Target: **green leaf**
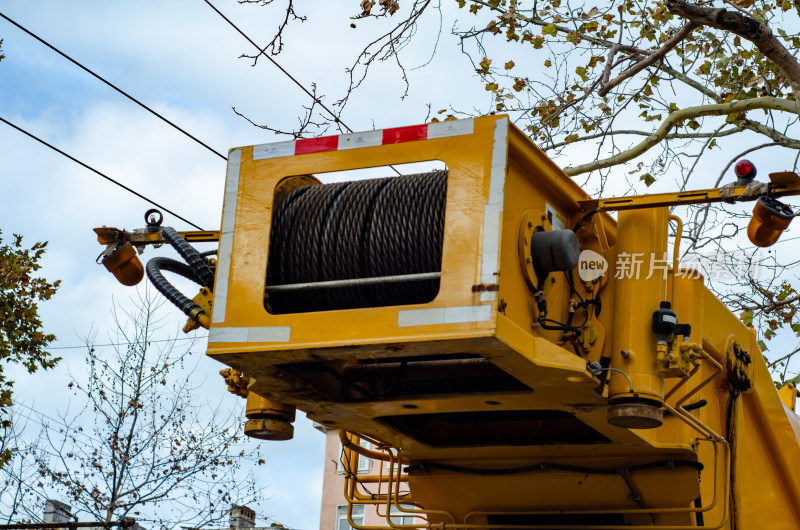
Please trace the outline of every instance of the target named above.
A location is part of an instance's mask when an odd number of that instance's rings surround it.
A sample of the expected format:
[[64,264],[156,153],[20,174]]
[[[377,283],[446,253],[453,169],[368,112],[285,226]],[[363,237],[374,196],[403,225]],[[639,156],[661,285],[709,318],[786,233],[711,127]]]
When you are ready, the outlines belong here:
[[[59,359],[53,358],[46,348],[56,338],[51,334],[44,333],[38,311],[38,303],[50,299],[57,289],[59,282],[48,283],[45,279],[36,277],[35,272],[42,266],[37,262],[42,258],[47,243],[36,243],[30,249],[23,247],[21,235],[14,235],[13,242],[5,245],[0,237],[0,325],[0,359],[22,365],[31,373],[54,366]],[[2,374],[2,365],[0,365],[0,410],[12,403],[12,391],[13,381],[7,380]]]
[[542,27],[542,34],[545,35],[556,36],[557,32],[555,25],[552,23]]

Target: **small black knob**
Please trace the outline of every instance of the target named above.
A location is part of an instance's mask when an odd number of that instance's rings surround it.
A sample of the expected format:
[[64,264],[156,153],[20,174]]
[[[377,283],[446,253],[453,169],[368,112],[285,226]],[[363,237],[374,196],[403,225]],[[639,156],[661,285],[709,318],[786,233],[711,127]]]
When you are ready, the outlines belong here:
[[677,326],[677,316],[671,309],[671,304],[667,301],[662,301],[658,310],[653,313],[652,318],[652,327],[659,340],[666,340],[668,336],[674,333]]

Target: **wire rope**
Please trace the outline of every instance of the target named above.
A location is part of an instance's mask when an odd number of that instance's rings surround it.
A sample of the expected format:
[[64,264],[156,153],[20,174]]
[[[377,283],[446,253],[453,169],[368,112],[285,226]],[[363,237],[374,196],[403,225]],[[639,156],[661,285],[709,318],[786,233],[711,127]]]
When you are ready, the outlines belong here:
[[392,277],[441,272],[447,178],[447,170],[426,173],[333,184],[306,186],[293,191],[277,208],[272,220],[267,275],[268,308],[276,314],[424,303],[431,301],[439,291],[439,278],[331,287],[311,287],[289,291],[270,291],[269,287],[357,279]]

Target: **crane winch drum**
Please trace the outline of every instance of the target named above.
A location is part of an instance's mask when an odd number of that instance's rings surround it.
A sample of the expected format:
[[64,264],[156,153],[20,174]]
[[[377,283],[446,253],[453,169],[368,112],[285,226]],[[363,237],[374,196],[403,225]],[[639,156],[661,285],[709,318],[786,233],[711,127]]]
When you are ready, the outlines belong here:
[[[230,150],[208,354],[253,378],[251,392],[299,407],[323,424],[344,428],[368,427],[375,436],[411,443],[426,453],[451,441],[427,439],[399,417],[428,409],[441,394],[472,390],[455,409],[478,411],[500,391],[508,422],[522,424],[539,419],[513,419],[515,409],[528,408],[538,380],[570,381],[570,390],[589,393],[598,382],[586,369],[586,359],[558,346],[563,332],[535,326],[541,300],[536,297],[547,296],[547,318],[563,322],[569,319],[570,279],[560,271],[574,267],[579,246],[605,255],[615,236],[613,219],[602,213],[589,220],[592,235],[578,242],[571,228],[584,214],[577,202],[589,197],[502,115],[239,148]],[[592,440],[608,439],[594,427],[587,430],[586,420],[612,430],[601,412],[576,413],[561,406],[565,389],[550,383],[536,390],[541,415],[563,416],[564,432],[587,432]],[[346,183],[320,184],[316,174],[380,167],[384,178]],[[402,367],[406,381],[393,383],[391,390],[368,391],[362,378],[397,377],[394,366]],[[446,169],[393,177],[395,166],[433,161]],[[605,343],[605,317],[592,315],[592,345],[598,356]],[[354,402],[382,402],[370,411],[351,407]],[[542,232],[563,232],[552,237],[540,237]],[[413,378],[420,372],[444,375]]]
[[[355,446],[346,431],[371,440],[408,482],[408,493],[427,516],[427,527],[514,528],[627,528],[704,526],[727,527],[732,499],[741,508],[752,498],[796,527],[800,482],[785,471],[799,457],[795,416],[780,401],[753,333],[704,286],[702,276],[679,274],[677,236],[670,268],[666,256],[670,222],[682,223],[666,209],[669,205],[752,199],[800,193],[800,177],[792,173],[770,174],[770,183],[733,184],[719,189],[593,200],[503,115],[237,148],[230,151],[217,262],[199,253],[214,278],[213,290],[206,281],[190,306],[188,327],[209,326],[208,354],[231,367],[222,371],[230,391],[247,398],[245,433],[261,439],[291,439],[296,408],[326,428],[339,429],[344,445]],[[149,226],[131,233],[105,227],[95,230],[112,257],[127,240],[136,245],[177,241],[172,231]],[[789,212],[767,201],[753,229],[765,244],[786,228]],[[662,262],[663,276],[620,274],[609,265],[650,253]],[[321,185],[326,173],[378,167],[378,179]],[[355,495],[355,481],[382,483],[383,465],[379,475],[348,475],[352,503],[388,504],[390,497]],[[758,524],[763,510],[746,508],[736,514],[746,528]],[[435,168],[407,172],[405,164],[435,162]],[[186,241],[209,241],[215,234],[185,233]],[[362,448],[355,452],[373,458],[380,453]],[[608,216],[608,210],[619,210],[618,222]]]

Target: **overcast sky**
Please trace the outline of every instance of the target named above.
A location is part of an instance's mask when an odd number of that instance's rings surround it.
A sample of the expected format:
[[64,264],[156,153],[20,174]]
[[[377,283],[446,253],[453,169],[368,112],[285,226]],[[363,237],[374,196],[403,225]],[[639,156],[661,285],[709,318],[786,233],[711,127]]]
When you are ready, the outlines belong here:
[[[1,12],[150,106],[224,155],[229,148],[287,139],[253,127],[230,110],[234,106],[257,122],[286,129],[295,127],[310,99],[273,66],[262,59],[256,66],[238,57],[252,47],[202,1],[2,0]],[[226,162],[166,125],[2,19],[0,33],[6,58],[0,65],[0,115],[208,230],[219,228]],[[113,299],[125,304],[132,291],[119,285],[95,260],[102,249],[90,229],[104,224],[129,229],[142,226],[142,214],[151,206],[0,122],[0,180],[3,196],[0,223],[6,240],[13,233],[23,234],[27,243],[50,241],[42,275],[63,281],[57,296],[40,308],[47,329],[58,336],[57,348],[76,346],[91,329],[97,330],[99,343],[111,324],[109,309]],[[432,64],[421,70],[409,70],[411,88],[408,97],[401,101],[404,88],[393,65],[379,65],[344,113],[343,120],[355,131],[423,123],[430,103],[434,111],[449,106],[485,109],[490,97],[452,41],[447,38],[448,20]],[[277,59],[309,88],[313,82],[331,104],[346,86],[345,69],[372,34],[362,27],[352,31],[350,18],[359,1],[300,1],[299,13],[311,15],[305,24],[296,23],[287,34],[286,51]],[[270,498],[258,511],[294,528],[317,529],[324,437],[299,418],[294,441],[264,445],[268,461],[262,473]],[[45,413],[58,414],[67,399],[68,371],[82,367],[82,349],[53,350],[65,358],[55,371],[30,376],[15,370],[16,399]],[[280,9],[238,4],[235,0],[215,0],[215,4],[258,43],[268,42],[283,15]],[[426,64],[437,44],[438,21],[432,16],[405,52],[411,67]],[[203,356],[198,372],[208,378],[209,399],[225,399],[234,404],[216,373],[221,366]],[[191,228],[167,214],[165,223],[179,229]],[[146,258],[171,250],[147,251]],[[196,355],[201,356],[206,346],[202,342]],[[174,310],[176,326],[183,318]]]
[[[310,100],[277,69],[263,59],[254,67],[239,55],[252,52],[251,46],[202,1],[146,0],[116,2],[80,0],[2,0],[0,12],[107,79],[223,154],[230,148],[287,139],[253,127],[230,110],[234,106],[255,121],[284,129],[293,129]],[[104,225],[130,229],[143,226],[143,212],[152,206],[0,122],[0,182],[2,186],[1,228],[6,241],[13,232],[24,235],[27,244],[49,240],[42,276],[63,281],[55,298],[39,307],[47,330],[58,336],[54,352],[64,359],[54,371],[32,375],[10,368],[16,382],[16,401],[55,418],[67,408],[69,374],[82,373],[84,350],[75,347],[93,329],[100,344],[107,342],[112,300],[126,305],[133,292],[117,283],[95,260],[102,249],[90,229]],[[226,163],[5,21],[0,19],[0,37],[6,57],[0,64],[0,116],[207,229],[219,228]],[[410,73],[413,82],[409,96],[402,102],[403,88],[395,68],[380,66],[342,117],[354,131],[424,122],[429,102],[437,109],[452,103],[486,102],[487,94],[469,72],[461,81],[449,77],[448,65],[465,60],[452,45],[436,55],[441,67]],[[329,104],[341,95],[346,82],[345,68],[369,33],[353,31],[349,24],[359,2],[304,1],[298,13],[312,15],[307,23],[294,25],[287,34],[286,51],[278,60],[309,88],[313,82]],[[257,508],[262,524],[266,515],[294,528],[317,529],[322,475],[323,436],[300,417],[292,442],[263,444],[268,463],[259,469],[269,499]],[[270,40],[282,14],[279,9],[239,4],[234,0],[215,0],[215,4],[259,44]],[[205,340],[197,346],[198,374],[207,379],[208,399],[238,405],[216,373],[222,366],[204,357]],[[407,50],[413,66],[427,62],[436,43],[436,28],[422,28],[417,44]],[[192,228],[168,215],[164,223],[179,229]],[[149,250],[143,258],[172,253],[171,249]],[[183,316],[171,309],[177,331]]]

